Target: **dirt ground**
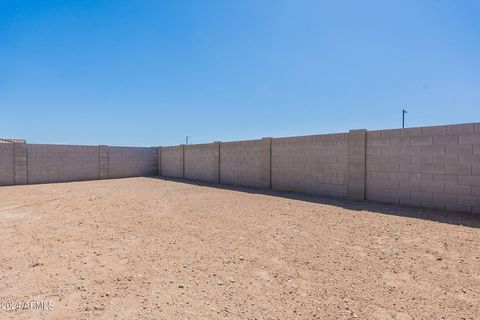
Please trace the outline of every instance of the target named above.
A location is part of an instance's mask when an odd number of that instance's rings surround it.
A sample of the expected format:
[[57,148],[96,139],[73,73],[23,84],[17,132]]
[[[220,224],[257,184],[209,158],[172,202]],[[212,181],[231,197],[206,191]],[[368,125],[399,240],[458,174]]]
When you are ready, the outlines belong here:
[[[0,300],[3,304],[0,319],[401,319],[480,319],[480,224],[478,219],[432,211],[367,203],[359,203],[281,193],[264,193],[251,189],[228,189],[150,178],[124,179],[57,184],[0,187]],[[44,308],[11,310],[11,302],[40,301],[45,303]]]

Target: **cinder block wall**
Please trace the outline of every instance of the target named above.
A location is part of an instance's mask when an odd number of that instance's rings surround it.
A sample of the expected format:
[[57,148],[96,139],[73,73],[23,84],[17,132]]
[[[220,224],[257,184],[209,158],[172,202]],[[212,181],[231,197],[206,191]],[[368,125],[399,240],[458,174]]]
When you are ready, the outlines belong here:
[[61,145],[12,143],[10,144],[0,144],[0,185],[11,185],[45,183],[89,180],[139,176],[148,176],[157,175],[158,148],[120,147],[96,146]]
[[211,143],[209,144],[204,144],[188,145],[184,146],[184,177],[188,179],[215,183],[219,183],[219,143]]
[[148,176],[159,174],[163,176],[254,187],[350,198],[356,200],[368,200],[475,213],[480,213],[480,123],[373,131],[355,130],[345,133],[282,138],[265,138],[258,140],[153,148],[19,144],[0,144],[0,185],[70,181],[137,176]]
[[[270,151],[270,141],[266,142],[264,140],[251,140],[249,141],[242,141],[221,143],[220,150],[220,183],[232,185],[266,188],[270,188],[270,178],[269,173],[270,169],[262,159],[262,153],[267,146],[268,158]],[[266,143],[269,145],[265,146]]]
[[168,177],[177,178],[184,178],[184,145],[178,146],[161,147],[159,151],[159,171],[160,175]]
[[347,139],[348,134],[343,133],[339,134],[333,134],[283,138],[272,139],[271,170],[272,189],[306,193],[343,197],[347,196],[347,156],[348,152]]
[[455,125],[389,130],[371,131],[367,133],[366,192],[366,198],[370,200],[459,211],[480,213],[480,124],[463,124]]
[[108,147],[108,174],[109,178],[117,178],[141,176],[152,176],[158,174],[157,163],[157,148],[129,147]]
[[[352,130],[347,133],[280,138],[219,143],[219,179],[220,183],[349,198],[355,200],[368,200],[475,213],[480,213],[480,123],[374,131]],[[162,175],[182,177],[181,172],[186,172],[185,178],[216,182],[215,169],[217,154],[211,144],[201,145],[190,145],[185,147],[185,162],[179,147],[161,148],[162,160]]]
[[0,143],[0,185],[15,185],[15,174],[14,169],[15,171],[14,148],[14,144],[6,144]]
[[27,152],[28,162],[27,179],[29,184],[60,182],[88,180],[93,180],[98,179],[99,173],[99,155],[98,146],[83,146],[61,145],[31,144],[27,144]]

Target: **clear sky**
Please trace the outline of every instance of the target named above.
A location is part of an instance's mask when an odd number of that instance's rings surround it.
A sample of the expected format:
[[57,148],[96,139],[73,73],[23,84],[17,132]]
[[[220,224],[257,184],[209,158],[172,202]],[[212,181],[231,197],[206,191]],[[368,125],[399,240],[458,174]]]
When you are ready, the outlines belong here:
[[480,0],[353,1],[249,0],[236,1],[122,0],[100,1],[21,1],[1,0],[0,5],[0,137],[24,138],[33,143],[101,144],[154,146],[180,144],[189,134],[193,143],[337,132],[358,128],[375,129],[401,127],[401,109],[407,108],[407,126],[417,126],[480,121]]

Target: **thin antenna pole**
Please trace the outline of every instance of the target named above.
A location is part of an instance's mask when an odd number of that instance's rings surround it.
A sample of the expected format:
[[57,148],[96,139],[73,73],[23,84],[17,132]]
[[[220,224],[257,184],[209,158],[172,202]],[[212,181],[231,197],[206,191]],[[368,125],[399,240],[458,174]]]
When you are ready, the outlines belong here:
[[405,115],[407,112],[407,110],[403,109],[402,110],[402,128],[406,127],[405,126]]
[[184,144],[188,145],[189,141],[189,138],[191,138],[191,136],[187,136],[185,137],[185,141],[186,143]]

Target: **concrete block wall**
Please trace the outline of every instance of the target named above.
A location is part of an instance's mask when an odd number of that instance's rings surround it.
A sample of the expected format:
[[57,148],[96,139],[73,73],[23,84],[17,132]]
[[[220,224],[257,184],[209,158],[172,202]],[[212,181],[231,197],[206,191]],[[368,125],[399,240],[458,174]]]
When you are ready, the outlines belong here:
[[347,166],[348,170],[347,175],[347,186],[348,198],[354,200],[365,200],[366,177],[365,179],[366,171],[366,130],[361,129],[359,130],[350,130],[348,137],[348,162]]
[[242,141],[221,143],[220,152],[220,183],[232,185],[245,186],[263,188],[270,188],[270,158],[271,138],[266,138],[261,140]]
[[[475,213],[480,212],[480,123],[374,131],[352,130],[348,133],[280,138],[220,143],[219,172],[220,183],[341,197],[347,197],[354,200],[367,200]],[[174,172],[188,171],[183,177],[203,181],[215,181],[215,161],[216,155],[210,145],[186,146],[187,152],[183,163],[177,147],[171,147],[171,155],[161,161],[160,165],[175,168]]]
[[89,180],[139,176],[148,176],[157,175],[158,148],[119,147],[97,146],[54,145],[40,144],[9,143],[1,144],[0,145],[0,185],[13,185],[60,182]]
[[159,174],[162,176],[176,178],[184,178],[184,145],[176,146],[163,147],[159,148]]
[[109,175],[109,152],[108,146],[104,145],[100,145],[99,148],[99,179],[108,179]]
[[347,138],[348,134],[344,133],[336,134],[318,135],[298,137],[280,138],[272,139],[271,164],[271,184],[273,189],[305,193],[343,197],[347,196],[347,179],[348,143]]
[[108,147],[108,178],[119,178],[141,176],[152,176],[158,174],[157,167],[157,148],[131,147]]
[[15,185],[15,163],[14,144],[6,143],[0,143],[0,185]]
[[194,180],[217,183],[219,182],[219,170],[220,142],[216,142],[208,144],[184,145],[184,178]]
[[27,147],[26,143],[14,143],[14,161],[15,169],[14,167],[15,184],[18,185],[27,184],[28,175],[27,174]]
[[480,213],[480,124],[467,124],[375,131],[367,132],[366,193],[366,199],[385,202],[476,213]]
[[480,213],[480,123],[372,131],[354,130],[346,133],[280,138],[265,138],[258,140],[153,148],[51,145],[11,143],[0,144],[0,185],[72,181],[137,176],[149,176],[157,174],[168,177],[183,178],[202,181],[341,197],[357,200],[368,200],[475,213]]
[[82,146],[60,145],[32,144],[27,144],[28,160],[28,183],[32,184],[41,183],[64,182],[71,181],[94,180],[99,178],[99,146]]

